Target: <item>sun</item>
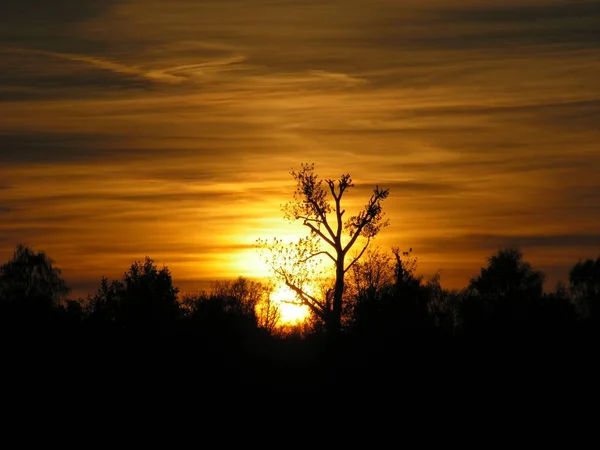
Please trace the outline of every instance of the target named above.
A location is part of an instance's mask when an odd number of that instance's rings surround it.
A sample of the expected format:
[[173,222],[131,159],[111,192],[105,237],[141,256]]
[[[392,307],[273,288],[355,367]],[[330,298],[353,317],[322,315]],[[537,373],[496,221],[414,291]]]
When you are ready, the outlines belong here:
[[285,285],[281,285],[272,292],[271,296],[272,300],[276,302],[279,308],[280,315],[279,324],[282,325],[294,325],[299,324],[307,320],[310,314],[308,306],[300,304],[297,301],[294,292]]

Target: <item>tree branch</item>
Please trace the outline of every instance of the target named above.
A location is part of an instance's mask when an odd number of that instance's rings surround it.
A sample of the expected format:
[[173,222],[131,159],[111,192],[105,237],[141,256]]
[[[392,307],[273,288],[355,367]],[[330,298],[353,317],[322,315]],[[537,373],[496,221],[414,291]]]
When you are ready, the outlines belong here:
[[306,222],[313,222],[321,224],[323,223],[321,219],[319,218],[310,218],[312,217],[298,215],[297,218]]
[[344,273],[346,273],[362,256],[366,250],[370,242],[370,238],[367,238],[367,242],[361,251],[355,259],[344,269]]
[[317,316],[324,320],[326,319],[326,312],[323,306],[319,301],[302,290],[290,282],[286,278],[285,282],[286,286],[287,286],[299,296],[303,303],[309,307]]
[[335,248],[335,246],[334,242],[330,239],[320,230],[311,223],[306,221],[305,220],[303,224],[309,228],[318,235],[326,242],[331,246]]
[[[292,283],[289,279],[287,272],[280,268],[276,270],[273,266],[275,272],[280,274],[283,279],[284,283],[292,290],[301,297],[302,302],[311,308],[311,309],[316,308],[315,303],[322,311],[325,311],[325,308],[321,302]],[[309,300],[315,304],[311,304],[308,300]],[[314,311],[318,314],[320,312]]]
[[322,225],[323,224],[330,235],[332,239],[335,239],[335,236],[327,220],[327,216],[324,210],[319,206],[317,202],[312,199],[308,200],[313,206],[318,215],[321,220]]
[[367,216],[365,216],[362,221],[356,229],[351,239],[343,250],[344,255],[351,247],[352,247],[360,235],[363,229],[368,223],[370,221]]
[[340,193],[339,197],[337,197],[335,202],[336,204],[336,211],[337,227],[336,240],[340,245],[341,248],[341,238],[343,225],[342,222],[342,217],[340,201],[341,201],[342,193],[343,192],[340,187]]
[[379,192],[376,188],[375,193],[371,197],[368,204],[364,210],[361,214],[365,213],[361,221],[357,226],[351,239],[343,250],[344,254],[352,247],[358,238],[361,234],[364,228],[372,221],[376,219],[376,215],[372,212],[374,207],[376,206],[378,202],[387,197],[387,190]]
[[335,201],[336,200],[337,202],[338,198],[338,197],[335,191],[335,184],[333,180],[329,179],[327,180],[325,180],[328,185],[330,189],[330,191]]
[[319,252],[312,254],[307,257],[303,259],[298,261],[298,263],[303,263],[314,257],[315,257],[321,254],[327,255],[335,264],[336,260],[328,251],[319,251]]

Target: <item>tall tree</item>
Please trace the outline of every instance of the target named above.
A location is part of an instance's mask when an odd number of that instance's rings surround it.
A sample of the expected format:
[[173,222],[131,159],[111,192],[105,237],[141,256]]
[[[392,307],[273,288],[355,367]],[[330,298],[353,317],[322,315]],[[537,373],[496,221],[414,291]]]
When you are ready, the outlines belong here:
[[[300,170],[290,172],[297,184],[293,200],[284,206],[285,217],[291,220],[299,221],[309,230],[309,235],[291,246],[286,246],[276,238],[272,244],[259,240],[259,245],[269,248],[271,252],[268,261],[275,273],[296,295],[299,301],[309,307],[325,324],[328,331],[334,334],[340,330],[345,282],[345,275],[362,256],[372,240],[388,223],[382,210],[382,203],[389,195],[389,189],[381,189],[376,185],[368,202],[359,213],[344,220],[345,210],[342,206],[343,197],[354,184],[349,174],[344,174],[338,179],[320,179],[314,168],[314,164],[302,164]],[[335,272],[335,282],[331,295],[326,295],[324,299],[319,299],[309,292],[314,265],[315,257],[323,257],[330,260]],[[361,238],[362,248],[352,259],[347,255]]]

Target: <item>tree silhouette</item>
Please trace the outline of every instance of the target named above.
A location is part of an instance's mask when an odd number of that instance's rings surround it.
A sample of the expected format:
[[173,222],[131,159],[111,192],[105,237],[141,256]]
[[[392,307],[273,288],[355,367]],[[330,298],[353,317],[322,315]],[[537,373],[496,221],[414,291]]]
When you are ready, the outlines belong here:
[[262,283],[250,280],[240,276],[234,282],[226,281],[218,281],[214,283],[212,296],[224,299],[224,308],[226,312],[237,316],[249,318],[254,325],[257,325],[257,321],[256,310],[265,293],[265,288]]
[[363,256],[362,260],[355,263],[349,273],[350,277],[347,281],[347,294],[351,299],[351,322],[354,327],[362,327],[384,308],[384,302],[393,295],[395,280],[395,269],[391,255],[383,252],[379,248],[367,250]]
[[394,269],[395,281],[396,288],[399,293],[402,294],[407,290],[411,291],[419,287],[422,281],[422,277],[418,276],[415,274],[417,266],[417,258],[412,256],[412,248],[407,251],[402,251],[397,247],[393,247],[392,252],[395,258],[396,262]]
[[116,280],[111,281],[105,277],[101,278],[100,286],[94,295],[88,297],[87,312],[93,319],[102,322],[114,322],[118,320],[122,320],[121,313],[121,300],[124,287],[122,281]]
[[366,250],[362,261],[359,261],[353,265],[350,274],[349,288],[358,303],[375,301],[380,299],[385,295],[390,292],[394,284],[394,266],[392,262],[392,256],[382,252],[379,248]]
[[476,324],[481,326],[493,319],[495,325],[506,326],[524,325],[541,304],[543,293],[544,274],[533,270],[530,264],[523,260],[523,255],[519,249],[513,248],[508,248],[500,250],[488,259],[488,267],[482,268],[479,275],[471,279],[468,292],[462,306],[463,319],[470,325]]
[[256,313],[259,327],[266,330],[270,333],[273,333],[278,326],[281,318],[281,312],[279,304],[272,298],[272,293],[273,289],[272,286],[266,286],[258,283],[262,290],[263,291],[260,299],[256,307]]
[[455,291],[449,291],[441,287],[440,280],[440,273],[438,272],[427,281],[425,288],[428,294],[428,312],[433,326],[439,330],[448,334],[454,334],[458,320],[458,308],[460,300],[460,293]]
[[[282,248],[281,241],[276,240],[270,245],[262,241],[258,244],[273,250],[269,262],[274,272],[296,295],[300,302],[307,305],[317,317],[323,321],[328,331],[335,334],[340,330],[345,282],[345,275],[361,257],[380,230],[388,224],[384,219],[381,203],[389,196],[389,189],[374,188],[373,193],[365,207],[356,215],[350,217],[344,221],[345,210],[342,206],[343,195],[354,185],[349,173],[342,175],[338,180],[320,179],[314,170],[314,164],[302,164],[300,170],[290,172],[297,184],[293,200],[284,206],[285,217],[291,220],[299,220],[309,231],[309,235],[290,247]],[[335,270],[335,280],[332,295],[321,300],[307,291],[307,287],[313,280],[309,279],[315,266],[310,264],[319,256],[330,259]],[[347,264],[346,257],[360,237],[365,239],[362,250]]]
[[43,252],[37,252],[27,246],[19,244],[14,251],[12,259],[0,266],[0,303],[3,307],[24,313],[46,313],[59,303],[60,299],[68,293],[69,289],[62,278],[60,269],[53,266],[54,261]]
[[570,287],[571,292],[580,310],[583,317],[597,320],[600,316],[600,257],[595,260],[591,259],[578,262],[571,270],[569,275]]
[[194,327],[195,331],[207,336],[215,337],[219,340],[229,341],[256,335],[259,329],[273,331],[278,319],[272,305],[267,317],[261,305],[270,299],[271,288],[267,285],[241,277],[233,281],[215,281],[210,292],[204,291],[194,295],[186,295],[182,302],[186,318]]
[[[428,290],[422,285],[423,277],[416,275],[417,263],[417,258],[412,255],[412,247],[407,251],[402,251],[397,247],[393,247],[392,252],[396,261],[394,270],[395,278],[393,301],[386,307],[391,312],[385,315],[392,315],[397,326],[404,329],[417,328],[421,328],[427,323],[429,314],[428,305],[429,300]],[[388,328],[390,325],[390,320],[388,319]]]
[[491,298],[495,298],[516,296],[541,297],[543,290],[544,275],[540,272],[533,270],[530,264],[523,260],[523,255],[519,249],[513,248],[509,248],[500,250],[488,260],[489,264],[487,268],[482,268],[479,276],[472,278],[470,282],[470,288],[476,291],[479,295]]
[[123,304],[126,320],[131,321],[147,321],[160,322],[179,318],[180,310],[177,298],[178,289],[174,287],[169,269],[165,266],[159,270],[153,260],[147,256],[143,262],[137,261],[132,264],[129,270],[125,272],[123,281],[124,285]]
[[170,271],[166,266],[159,269],[151,258],[146,256],[145,261],[135,261],[124,274],[123,280],[115,280],[109,283],[108,279],[103,277],[99,288],[95,296],[91,297],[89,303],[90,313],[97,318],[112,322],[118,322],[133,325],[145,325],[166,323],[180,317],[180,307],[177,296],[179,291],[173,284]]

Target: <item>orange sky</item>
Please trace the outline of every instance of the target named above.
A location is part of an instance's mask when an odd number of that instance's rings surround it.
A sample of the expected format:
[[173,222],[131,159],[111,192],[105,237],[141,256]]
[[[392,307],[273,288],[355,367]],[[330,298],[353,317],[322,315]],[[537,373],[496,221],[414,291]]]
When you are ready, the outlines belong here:
[[295,189],[288,169],[315,161],[317,172],[329,178],[350,172],[357,185],[350,199],[357,206],[375,184],[392,189],[385,206],[391,224],[376,241],[381,247],[412,247],[426,275],[440,269],[444,287],[463,287],[499,246],[519,245],[535,268],[546,271],[550,289],[578,259],[600,255],[600,1],[506,0],[502,2],[422,0],[104,0],[4,0],[0,24],[0,261],[8,260],[17,242],[29,243],[54,258],[77,295],[95,291],[101,275],[118,278],[132,262],[147,255],[168,266],[181,290],[192,290],[204,280],[260,273],[254,242],[257,238],[292,234],[279,209]]

